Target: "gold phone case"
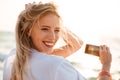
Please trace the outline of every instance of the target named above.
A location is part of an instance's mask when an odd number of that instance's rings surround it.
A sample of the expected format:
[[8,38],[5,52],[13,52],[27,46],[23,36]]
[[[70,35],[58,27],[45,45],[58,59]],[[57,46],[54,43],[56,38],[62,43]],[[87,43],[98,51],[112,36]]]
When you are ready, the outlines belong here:
[[88,44],[86,44],[85,51],[86,54],[91,54],[92,55],[99,56],[99,46]]

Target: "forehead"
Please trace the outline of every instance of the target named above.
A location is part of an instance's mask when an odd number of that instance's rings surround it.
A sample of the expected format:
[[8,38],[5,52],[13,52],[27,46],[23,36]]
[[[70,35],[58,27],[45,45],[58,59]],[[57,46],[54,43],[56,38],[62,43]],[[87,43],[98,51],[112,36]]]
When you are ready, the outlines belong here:
[[37,20],[37,23],[39,23],[39,25],[45,25],[49,26],[60,27],[61,23],[61,21],[59,17],[57,15],[53,14],[48,14],[46,15],[45,15],[41,17]]

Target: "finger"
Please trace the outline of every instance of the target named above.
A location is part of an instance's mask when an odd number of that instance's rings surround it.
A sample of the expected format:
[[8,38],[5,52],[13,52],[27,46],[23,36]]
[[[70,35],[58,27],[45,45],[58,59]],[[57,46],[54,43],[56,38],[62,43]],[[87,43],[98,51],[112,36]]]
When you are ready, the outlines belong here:
[[103,45],[102,48],[103,52],[107,51],[106,50],[105,45]]
[[110,50],[108,46],[107,48],[107,52],[110,53]]
[[111,53],[109,47],[107,47],[107,52],[111,57]]
[[27,9],[28,4],[25,4],[25,9]]
[[103,45],[103,49],[105,53],[108,53],[109,49],[106,45]]

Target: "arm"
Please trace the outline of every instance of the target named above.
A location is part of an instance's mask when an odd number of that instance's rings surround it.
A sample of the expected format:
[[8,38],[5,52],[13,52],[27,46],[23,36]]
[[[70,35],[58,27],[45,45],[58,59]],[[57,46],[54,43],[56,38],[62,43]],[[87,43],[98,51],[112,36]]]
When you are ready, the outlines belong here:
[[112,58],[109,48],[107,46],[103,45],[104,46],[100,46],[100,52],[99,50],[100,58],[100,59],[102,66],[101,72],[100,72],[98,77],[97,80],[113,80],[109,78],[111,77],[112,78],[110,73],[110,69],[112,60]]
[[64,56],[62,57],[67,57],[74,53],[75,52],[80,49],[83,43],[83,42],[80,38],[70,31],[68,30],[67,29],[65,33],[65,31],[61,33],[64,33],[62,34],[63,36],[62,37],[64,41],[66,44],[66,45],[61,47],[54,50],[53,53],[55,55]]

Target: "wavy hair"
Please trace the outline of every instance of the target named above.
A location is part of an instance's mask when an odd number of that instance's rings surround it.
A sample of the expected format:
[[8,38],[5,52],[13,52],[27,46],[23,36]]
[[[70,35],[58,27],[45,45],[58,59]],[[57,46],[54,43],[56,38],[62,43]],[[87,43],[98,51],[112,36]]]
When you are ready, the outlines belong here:
[[33,44],[31,39],[29,35],[28,34],[30,30],[31,30],[34,25],[35,22],[39,19],[40,19],[40,17],[44,16],[50,13],[52,13],[58,16],[59,17],[60,17],[57,10],[57,6],[52,3],[52,2],[47,3],[43,3],[39,2],[41,3],[32,3],[26,4],[26,8],[22,11],[18,17],[18,19],[16,25],[16,55],[12,68],[12,74],[10,80],[22,80],[23,76],[24,74],[25,76],[25,66],[29,60],[32,54],[30,53],[32,53],[31,50],[33,48]]

